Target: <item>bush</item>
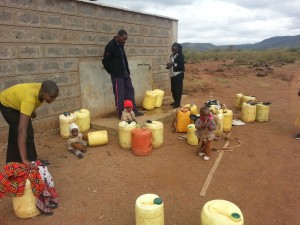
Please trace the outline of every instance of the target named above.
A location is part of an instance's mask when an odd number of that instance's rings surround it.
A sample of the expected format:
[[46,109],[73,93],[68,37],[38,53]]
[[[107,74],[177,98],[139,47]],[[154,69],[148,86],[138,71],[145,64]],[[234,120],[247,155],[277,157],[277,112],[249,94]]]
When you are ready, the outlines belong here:
[[255,64],[261,62],[271,63],[273,62],[294,63],[295,61],[300,59],[300,48],[291,48],[289,49],[282,49],[260,50],[236,50],[230,49],[224,50],[216,49],[208,51],[203,51],[187,49],[184,49],[184,54],[187,62],[192,63],[207,60],[234,60],[236,64]]

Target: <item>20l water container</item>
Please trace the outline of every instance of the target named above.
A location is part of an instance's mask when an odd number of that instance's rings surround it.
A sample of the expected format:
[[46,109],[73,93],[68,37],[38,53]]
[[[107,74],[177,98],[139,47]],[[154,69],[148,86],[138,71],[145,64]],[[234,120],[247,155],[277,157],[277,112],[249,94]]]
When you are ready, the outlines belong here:
[[161,106],[163,102],[164,95],[164,91],[159,89],[154,89],[153,92],[157,94],[156,102],[155,103],[155,107],[161,107]]
[[132,152],[134,155],[141,156],[146,156],[151,154],[152,152],[152,133],[151,129],[147,128],[134,128],[136,129],[132,129],[131,133],[132,137]]
[[164,225],[164,205],[162,200],[158,195],[154,194],[146,194],[139,196],[136,201],[135,207],[136,225]]
[[222,135],[224,123],[224,117],[223,113],[219,113],[219,114],[213,116],[216,116],[218,121],[217,128],[214,132],[217,137],[220,137]]
[[60,134],[62,138],[68,138],[70,134],[69,129],[69,125],[72,123],[76,123],[77,118],[76,114],[67,112],[64,113],[59,116],[59,118]]
[[244,122],[254,122],[256,117],[256,105],[252,105],[245,102],[242,104],[241,115],[241,120]]
[[164,132],[163,134],[164,128],[163,123],[159,121],[153,121],[148,120],[146,123],[145,127],[151,129],[152,133],[152,146],[153,148],[157,148],[161,146],[162,146],[164,137]]
[[190,110],[190,114],[193,115],[198,115],[199,114],[198,110],[197,105],[193,104],[187,104],[184,106],[184,108],[188,108]]
[[223,114],[223,131],[231,131],[232,127],[233,113],[232,111],[227,109],[224,109],[219,111]]
[[243,101],[242,103],[243,97],[244,95],[240,93],[236,94],[236,100],[235,105],[236,109],[241,109],[242,105]]
[[74,112],[74,115],[75,113],[77,117],[77,121],[76,123],[79,127],[80,132],[85,132],[89,130],[90,128],[90,114],[89,110],[85,109],[81,109]]
[[30,218],[38,215],[41,213],[36,206],[36,197],[33,193],[32,189],[31,188],[31,184],[29,180],[27,178],[24,190],[23,195],[19,197],[14,197],[12,198],[13,208],[16,216],[20,218]]
[[89,146],[99,146],[104,145],[108,143],[108,135],[106,130],[100,130],[102,131],[97,131],[89,132],[88,135],[88,140]]
[[131,132],[135,127],[136,129],[136,123],[134,122],[129,123],[125,121],[121,121],[119,124],[118,129],[119,141],[119,145],[124,149],[131,149],[132,145],[132,137]]
[[242,104],[246,102],[247,103],[249,101],[255,101],[255,96],[244,95],[242,99]]
[[187,132],[187,127],[190,123],[190,113],[189,109],[185,108],[178,110],[176,116],[177,123],[176,124],[176,128],[177,132]]
[[244,224],[244,220],[243,215],[241,211],[238,206],[237,207],[234,203],[224,200],[211,200],[204,205],[201,212],[201,225],[242,225]]
[[143,108],[150,110],[155,108],[157,97],[157,93],[153,91],[146,91],[145,94],[143,101]]
[[196,124],[189,124],[187,128],[187,144],[192,145],[198,145],[198,139],[195,133],[196,130],[195,125]]
[[267,103],[261,102],[263,103],[258,103],[256,106],[256,119],[254,119],[258,122],[264,122],[269,120],[269,116],[270,104],[268,101]]

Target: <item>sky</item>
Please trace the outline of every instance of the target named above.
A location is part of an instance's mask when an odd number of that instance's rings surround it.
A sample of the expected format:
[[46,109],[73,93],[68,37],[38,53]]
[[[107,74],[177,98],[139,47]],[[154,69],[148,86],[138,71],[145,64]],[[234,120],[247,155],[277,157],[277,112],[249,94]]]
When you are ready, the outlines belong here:
[[178,19],[178,42],[209,43],[216,45],[254,44],[268,38],[276,36],[289,36],[300,35],[300,0],[172,0],[95,0],[98,3],[116,7]]

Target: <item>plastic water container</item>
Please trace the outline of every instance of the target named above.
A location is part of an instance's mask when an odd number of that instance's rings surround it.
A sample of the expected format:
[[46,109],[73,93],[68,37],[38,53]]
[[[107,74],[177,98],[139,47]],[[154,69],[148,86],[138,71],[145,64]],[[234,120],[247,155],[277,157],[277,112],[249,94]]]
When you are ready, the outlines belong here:
[[164,91],[159,89],[154,89],[153,92],[157,94],[157,98],[155,103],[155,107],[161,107],[161,106],[163,102],[164,95]]
[[195,125],[196,124],[189,124],[187,128],[187,144],[192,145],[198,145],[198,139],[195,133],[196,130]]
[[72,113],[64,112],[66,113],[61,114],[59,117],[60,134],[62,138],[68,138],[70,134],[69,129],[69,125],[72,123],[76,123],[77,118],[76,114]]
[[244,122],[255,122],[256,114],[256,105],[252,105],[247,103],[243,103],[242,105],[241,114],[241,120]]
[[125,121],[121,121],[119,124],[118,128],[119,140],[119,145],[124,149],[131,149],[132,145],[132,137],[131,132],[135,127],[136,129],[136,123],[134,122],[129,123]]
[[108,143],[108,134],[106,130],[100,130],[102,131],[98,131],[90,132],[88,134],[88,140],[89,146],[99,146],[104,145]]
[[187,127],[190,123],[190,113],[189,109],[185,108],[178,110],[176,116],[177,121],[176,126],[177,133],[178,132],[187,132]]
[[218,120],[219,120],[219,124],[217,124],[218,126],[216,130],[214,131],[215,135],[215,136],[219,137],[221,136],[223,131],[224,117],[223,113],[219,113],[219,114],[213,116],[217,116]]
[[259,103],[256,106],[256,119],[254,119],[258,122],[264,122],[269,120],[269,114],[270,106],[269,104]]
[[151,129],[147,128],[136,128],[131,130],[132,144],[132,152],[134,155],[141,156],[146,156],[151,154],[152,152],[152,133]]
[[164,137],[164,132],[163,134],[164,128],[163,123],[159,121],[146,121],[146,123],[145,127],[151,129],[152,131],[152,146],[153,148],[157,148],[161,146],[162,146]]
[[77,121],[76,123],[79,127],[80,132],[85,132],[89,130],[90,128],[90,114],[89,110],[85,109],[81,109],[74,112],[74,115],[75,113],[77,117]]
[[146,91],[145,94],[143,102],[143,108],[150,110],[155,108],[157,97],[157,93],[153,91]]
[[232,127],[233,113],[231,110],[225,109],[223,110],[221,110],[221,112],[223,115],[223,131],[231,131]]
[[244,220],[243,215],[241,211],[238,206],[237,207],[234,203],[224,200],[211,200],[204,205],[201,212],[201,225],[242,225],[244,224]]
[[20,218],[30,218],[38,215],[41,213],[36,206],[36,197],[33,193],[32,189],[31,188],[31,184],[29,180],[27,178],[24,190],[23,195],[19,197],[12,197],[13,208],[16,216]]
[[162,200],[158,195],[154,194],[145,194],[140,196],[139,196],[136,201],[135,208],[136,221],[136,225],[164,225],[164,205]]
[[236,94],[236,100],[235,105],[236,109],[241,109],[242,105],[243,101],[242,103],[243,97],[244,95],[240,93]]
[[251,101],[255,101],[255,96],[244,95],[242,99],[242,104],[246,102],[246,103],[251,100]]
[[184,108],[188,108],[190,110],[190,114],[193,115],[198,115],[199,114],[198,110],[197,105],[193,104],[187,104],[184,106]]

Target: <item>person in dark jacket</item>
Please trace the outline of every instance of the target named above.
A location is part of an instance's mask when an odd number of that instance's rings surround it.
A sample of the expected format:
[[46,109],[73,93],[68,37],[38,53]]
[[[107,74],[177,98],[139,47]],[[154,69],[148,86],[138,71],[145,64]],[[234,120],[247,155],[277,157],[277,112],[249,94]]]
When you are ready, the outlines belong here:
[[144,114],[140,110],[139,112],[135,102],[135,97],[134,88],[131,81],[130,72],[126,55],[124,50],[124,46],[126,42],[127,38],[127,32],[124,30],[120,30],[116,36],[106,45],[103,58],[102,63],[105,69],[111,77],[112,86],[113,88],[113,92],[115,96],[115,103],[117,111],[118,117],[121,118],[124,107],[124,100],[130,100],[133,104],[133,110],[136,116],[140,116]]
[[171,91],[174,102],[170,104],[174,108],[178,108],[180,107],[182,94],[183,86],[184,73],[185,69],[184,64],[184,55],[182,51],[182,47],[179,43],[175,42],[171,47],[172,53],[168,62],[166,68],[170,70],[171,86]]

